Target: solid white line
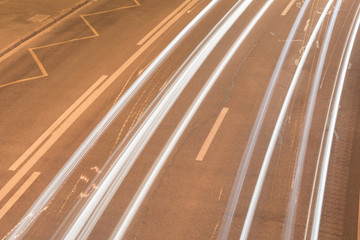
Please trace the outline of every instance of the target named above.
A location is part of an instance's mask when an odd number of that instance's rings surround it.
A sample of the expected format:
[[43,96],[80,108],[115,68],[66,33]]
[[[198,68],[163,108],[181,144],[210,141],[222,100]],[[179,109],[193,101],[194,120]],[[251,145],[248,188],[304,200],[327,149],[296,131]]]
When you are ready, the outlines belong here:
[[297,68],[287,93],[281,110],[277,121],[269,144],[258,178],[253,194],[243,227],[240,238],[242,240],[246,240],[248,236],[257,205],[266,175],[273,151],[275,147],[279,133],[281,128],[291,99],[303,67],[318,32],[320,28],[328,10],[334,0],[330,0],[327,4],[314,29],[305,49],[302,57]]
[[214,84],[233,56],[234,55],[250,32],[273,2],[273,0],[269,0],[261,9],[242,33],[226,54],[199,93],[175,130],[150,170],[141,185],[118,224],[113,233],[110,239],[122,239],[127,229],[155,180],[160,172],[166,161],[188,125]]
[[[81,115],[96,99],[105,89],[102,85],[102,87],[96,89],[90,88],[91,90],[95,90],[79,105],[77,107],[74,111],[70,113],[66,119],[59,125],[57,129],[52,132],[52,133],[43,144],[34,154],[5,185],[1,188],[0,193],[0,202],[23,177],[39,160],[65,132]],[[98,87],[98,84],[103,82],[107,76],[103,75],[94,85],[94,86]]]
[[40,174],[40,172],[34,172],[25,182],[18,190],[3,206],[0,210],[0,221],[2,218],[9,210],[18,200],[31,185],[37,178]]
[[233,186],[231,192],[226,208],[221,225],[217,238],[218,240],[227,239],[229,234],[230,229],[242,188],[247,171],[257,140],[266,113],[275,87],[283,65],[284,63],[295,35],[302,19],[311,0],[306,0],[303,5],[290,31],[284,46],[282,50],[272,75],[268,86],[260,107],[253,126],[245,149],[242,156],[239,167],[237,171]]
[[196,161],[203,161],[204,157],[206,154],[211,144],[225,117],[229,109],[230,108],[223,108],[213,126],[205,141],[198,154],[196,158]]
[[288,200],[287,211],[285,222],[285,226],[283,230],[283,235],[282,239],[286,240],[289,239],[293,239],[296,218],[300,192],[301,185],[303,173],[304,164],[307,150],[307,146],[311,128],[312,118],[314,113],[315,105],[319,88],[323,70],[328,50],[329,45],[338,14],[342,1],[343,0],[337,0],[333,13],[331,17],[325,37],[320,54],[317,66],[314,77],[313,83],[308,102],[306,112],[304,124],[297,156],[297,163],[294,180],[292,186],[290,196]]
[[[163,26],[172,18],[182,9],[190,2],[193,0],[187,0],[185,1],[171,13],[156,26],[147,34],[136,44],[138,45],[142,45],[156,32]],[[197,2],[197,1],[198,0],[194,1]],[[181,15],[183,15],[182,13]]]
[[[95,143],[121,111],[144,84],[152,73],[167,57],[193,28],[220,0],[213,0],[193,19],[157,57],[124,94],[107,114],[79,147],[51,182],[33,205],[14,229],[8,239],[16,238],[23,236],[36,220],[39,214],[61,187],[63,182],[67,179],[89,150]],[[146,50],[151,46],[151,42],[148,41],[131,57],[118,69],[112,75],[109,79],[111,79],[109,85],[119,77],[121,73],[125,70]]]
[[357,33],[359,29],[360,21],[360,13],[359,15],[360,4],[357,11],[358,14],[355,26],[353,29],[351,37],[345,57],[342,67],[339,83],[335,97],[333,107],[332,115],[328,132],[327,137],[320,176],[318,188],[318,192],[316,202],[314,214],[312,232],[311,239],[316,240],[318,239],[320,224],[322,209],[328,169],[329,162],[336,122],[344,83],[347,72],[350,59]]
[[287,6],[286,7],[281,14],[281,16],[285,16],[296,1],[297,0],[291,0]]
[[31,145],[22,155],[9,169],[10,171],[14,171],[33,153],[55,130],[79,105],[104,81],[106,77],[103,76],[92,85],[87,91],[68,108],[50,127]]

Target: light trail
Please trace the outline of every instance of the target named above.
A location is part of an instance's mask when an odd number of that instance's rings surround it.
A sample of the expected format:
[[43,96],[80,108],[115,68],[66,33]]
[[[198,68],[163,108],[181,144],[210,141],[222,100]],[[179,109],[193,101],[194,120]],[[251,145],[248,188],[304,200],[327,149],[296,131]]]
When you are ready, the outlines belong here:
[[153,134],[184,89],[200,67],[223,37],[252,2],[253,0],[239,1],[226,15],[221,21],[220,25],[215,26],[216,32],[212,31],[207,40],[199,51],[195,50],[196,54],[179,74],[173,84],[159,101],[153,110],[142,124],[124,149],[117,158],[114,163],[100,183],[97,189],[88,200],[80,212],[70,228],[66,233],[64,238],[69,239],[86,239],[118,188],[145,146]]
[[241,234],[240,239],[242,240],[246,240],[248,236],[252,222],[255,212],[262,188],[270,162],[271,158],[281,127],[291,99],[299,78],[307,57],[314,42],[317,34],[328,11],[334,0],[330,0],[327,4],[322,13],[314,29],[306,46],[303,54],[297,68],[287,93],[282,107],[274,129],[267,151],[265,155],[264,159],[252,197],[247,213]]
[[297,163],[294,180],[288,202],[286,218],[285,222],[285,226],[283,230],[283,234],[282,239],[286,240],[289,239],[293,239],[294,230],[295,226],[296,215],[298,204],[304,165],[311,125],[315,107],[318,91],[327,54],[329,45],[332,35],[335,24],[341,4],[342,4],[342,0],[337,0],[333,13],[330,20],[321,51],[318,62],[314,78],[313,83],[308,102],[302,134],[297,159]]
[[353,47],[354,47],[355,40],[360,24],[360,16],[359,12],[360,8],[360,4],[357,10],[357,16],[355,25],[352,25],[352,29],[351,36],[346,53],[342,66],[338,86],[333,104],[333,108],[330,121],[329,129],[327,135],[320,176],[315,208],[312,228],[311,239],[316,240],[318,239],[322,209],[326,183],[327,174],[331,151],[336,122],[340,103],[343,88]]
[[[83,158],[122,110],[143,85],[150,76],[158,67],[172,52],[189,33],[194,27],[220,0],[213,0],[194,18],[158,56],[144,72],[140,76],[124,95],[118,101],[100,122],[96,127],[74,153],[32,206],[27,212],[19,223],[12,231],[8,238],[9,239],[15,239],[25,235],[28,230],[40,215],[43,210],[48,204]],[[119,75],[122,69],[118,69],[110,78],[117,78]]]
[[267,89],[263,99],[254,124],[241,160],[232,189],[225,212],[219,232],[217,239],[227,239],[236,208],[243,185],[244,181],[247,171],[256,143],[266,113],[276,84],[287,55],[291,45],[292,41],[309,4],[311,0],[306,0],[300,10],[290,31],[286,41],[280,55],[271,78]]
[[180,122],[150,170],[122,217],[114,231],[110,239],[122,239],[134,217],[157,177],[169,156],[185,130],[205,98],[224,69],[250,32],[273,2],[273,0],[268,0],[266,3],[256,15],[231,47],[203,87]]

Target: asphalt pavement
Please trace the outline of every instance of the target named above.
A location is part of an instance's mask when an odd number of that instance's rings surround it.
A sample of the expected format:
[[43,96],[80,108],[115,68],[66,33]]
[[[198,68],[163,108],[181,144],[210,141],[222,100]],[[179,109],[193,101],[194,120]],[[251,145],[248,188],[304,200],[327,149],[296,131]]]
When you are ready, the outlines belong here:
[[[356,30],[360,23],[360,6],[357,1],[325,0],[285,1],[187,0],[155,1],[127,0],[121,1],[99,0],[73,11],[79,2],[66,1],[45,12],[45,4],[40,4],[15,24],[3,29],[16,40],[24,33],[12,34],[16,28],[31,32],[50,24],[49,16],[66,16],[5,55],[0,61],[0,235],[4,239],[282,239],[311,239],[314,234],[319,234],[319,239],[355,239],[358,233],[359,187],[358,181],[359,137],[359,35]],[[11,1],[0,1],[0,6],[15,6],[17,13],[23,8]],[[35,14],[41,14],[34,23],[26,24]],[[13,18],[8,14],[7,22]],[[317,225],[318,216],[322,223]]]
[[2,0],[0,3],[0,12],[1,16],[0,21],[0,56],[5,54],[49,27],[64,18],[69,14],[90,2],[90,0],[64,0],[56,1],[55,5],[53,1],[48,0],[32,1],[22,1],[16,0],[12,1],[6,0]]

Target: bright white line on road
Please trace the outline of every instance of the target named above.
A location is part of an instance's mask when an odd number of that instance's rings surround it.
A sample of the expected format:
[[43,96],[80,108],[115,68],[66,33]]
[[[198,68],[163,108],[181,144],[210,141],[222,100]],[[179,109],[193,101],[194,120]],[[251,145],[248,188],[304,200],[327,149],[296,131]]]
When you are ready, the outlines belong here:
[[299,198],[304,165],[311,125],[315,107],[315,105],[322,75],[323,69],[325,63],[325,59],[327,55],[328,49],[332,34],[341,4],[342,4],[342,0],[337,0],[333,13],[330,20],[321,51],[316,69],[312,87],[310,94],[306,111],[305,119],[297,158],[297,163],[294,180],[293,182],[287,207],[287,212],[285,220],[285,226],[284,226],[282,239],[286,240],[289,239],[293,239],[298,203],[298,198]]
[[199,152],[196,158],[196,161],[203,161],[204,158],[217,132],[227,113],[229,109],[230,108],[223,108],[215,122],[212,128]]
[[[156,26],[147,34],[136,44],[138,45],[142,45],[156,32],[162,27],[171,19],[175,16],[175,21],[179,18],[184,14],[185,14],[187,10],[193,6],[199,0],[192,1],[194,0],[187,0],[185,1],[171,13],[165,18]],[[182,9],[187,5],[188,5],[185,9],[186,9],[185,12],[181,12],[180,14],[176,14]],[[189,8],[189,6],[188,4],[189,2],[193,2]]]
[[[36,220],[40,213],[49,202],[79,163],[108,127],[126,105],[144,84],[149,77],[157,68],[171,53],[194,27],[220,0],[213,0],[191,21],[159,55],[131,86],[106,115],[80,146],[55,177],[24,216],[17,226],[13,230],[8,239],[14,239],[24,235],[26,232]],[[113,73],[109,79],[108,86],[114,81],[146,50],[150,47],[153,42],[152,41],[148,41],[118,69]]]
[[285,16],[296,1],[297,0],[291,0],[287,6],[286,7],[281,14],[281,16]]
[[13,196],[6,202],[0,210],[0,220],[8,211],[18,200],[23,194],[31,185],[37,178],[40,174],[40,172],[34,172],[25,182]]
[[343,64],[339,80],[339,84],[335,96],[331,118],[325,148],[320,176],[318,191],[315,208],[312,231],[311,239],[316,240],[318,239],[320,224],[322,209],[324,195],[328,168],[333,139],[338,112],[344,83],[348,68],[350,59],[357,33],[359,29],[360,21],[360,13],[359,15],[360,4],[357,10],[358,15],[356,21],[355,26],[352,30],[352,32],[350,40]]
[[273,93],[276,84],[293,39],[302,19],[309,4],[310,0],[306,0],[303,5],[291,29],[276,65],[260,107],[248,141],[240,163],[228,202],[222,222],[217,239],[220,240],[227,239],[236,208],[250,161],[254,150],[259,133]]
[[300,75],[308,55],[318,32],[327,13],[333,1],[334,0],[330,0],[327,4],[320,17],[315,27],[307,44],[298,66],[287,93],[281,110],[273,132],[267,151],[265,155],[264,159],[252,197],[247,213],[241,234],[240,239],[245,240],[247,239],[260,195],[262,188],[270,162],[273,151],[281,128],[291,99]]
[[253,0],[247,0],[236,4],[221,21],[221,25],[215,26],[216,31],[208,37],[202,48],[197,51],[195,57],[190,59],[189,63],[182,71],[175,75],[177,77],[174,83],[159,101],[147,118],[143,123],[124,149],[117,158],[114,163],[100,183],[98,188],[88,200],[83,208],[64,237],[67,239],[86,239],[101,215],[130,169],[153,134],[165,116],[200,67],[227,32],[247,8]]
[[234,55],[250,32],[273,2],[273,0],[269,0],[261,9],[252,20],[226,54],[199,93],[175,130],[144,180],[141,185],[118,224],[113,233],[110,239],[121,239],[124,235],[127,229],[151,187],[161,170],[170,154],[198,109],[212,87],[233,56]]

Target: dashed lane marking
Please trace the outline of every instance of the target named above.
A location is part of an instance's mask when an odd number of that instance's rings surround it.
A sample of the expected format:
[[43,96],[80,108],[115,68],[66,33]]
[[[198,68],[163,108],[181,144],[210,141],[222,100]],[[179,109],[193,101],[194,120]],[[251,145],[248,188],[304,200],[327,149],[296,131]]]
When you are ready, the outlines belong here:
[[223,108],[218,117],[212,128],[203,145],[199,153],[196,158],[196,161],[203,161],[204,158],[215,136],[229,109],[230,108]]

